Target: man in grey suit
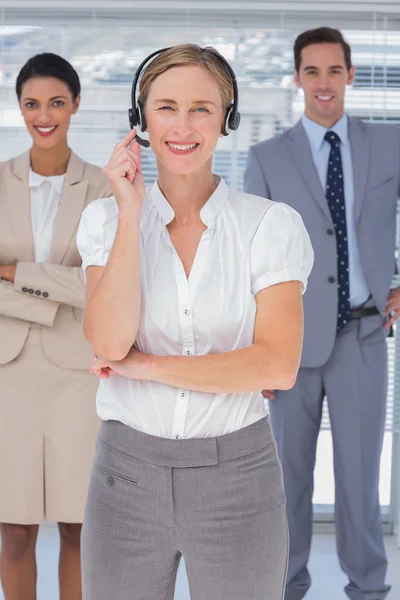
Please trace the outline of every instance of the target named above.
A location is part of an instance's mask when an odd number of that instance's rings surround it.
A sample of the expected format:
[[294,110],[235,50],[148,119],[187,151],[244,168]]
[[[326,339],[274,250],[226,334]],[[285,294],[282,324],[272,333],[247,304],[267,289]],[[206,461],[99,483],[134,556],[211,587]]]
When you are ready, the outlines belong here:
[[379,466],[384,432],[387,380],[386,336],[391,325],[400,314],[400,288],[390,290],[395,264],[396,203],[400,176],[400,134],[396,126],[363,123],[347,116],[344,107],[345,87],[355,79],[350,48],[337,29],[320,28],[302,33],[295,42],[295,82],[304,91],[305,113],[297,125],[275,138],[258,144],[250,149],[245,179],[245,191],[289,204],[301,214],[313,242],[315,261],[304,300],[305,322],[304,348],[297,382],[291,391],[265,391],[264,396],[270,398],[270,412],[284,473],[291,546],[285,600],[301,600],[312,583],[307,567],[311,547],[313,479],[323,397],[327,397],[332,429],[335,472],[335,516],[338,554],[341,566],[350,581],[344,590],[351,600],[384,600],[390,589],[385,583],[387,563],[383,544],[379,500]]

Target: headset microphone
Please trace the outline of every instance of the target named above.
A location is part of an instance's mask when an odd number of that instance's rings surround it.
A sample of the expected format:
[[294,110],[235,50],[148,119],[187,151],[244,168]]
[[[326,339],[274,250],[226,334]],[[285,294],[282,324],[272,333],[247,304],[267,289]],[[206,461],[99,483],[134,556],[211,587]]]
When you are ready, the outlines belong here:
[[149,141],[139,137],[140,136],[136,135],[133,141],[137,142],[138,143],[143,147],[145,148],[149,148],[150,147],[150,143]]

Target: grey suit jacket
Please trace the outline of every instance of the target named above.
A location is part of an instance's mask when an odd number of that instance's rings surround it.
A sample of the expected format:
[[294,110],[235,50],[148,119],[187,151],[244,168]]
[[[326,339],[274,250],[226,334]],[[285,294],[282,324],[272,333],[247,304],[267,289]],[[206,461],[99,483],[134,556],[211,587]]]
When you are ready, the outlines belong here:
[[[328,278],[337,275],[336,238],[327,232],[334,227],[328,205],[314,163],[306,132],[300,122],[281,135],[258,144],[250,148],[244,186],[245,191],[289,204],[300,213],[311,238],[315,254],[315,261],[304,298],[305,332],[301,367],[316,367],[326,363],[335,343],[337,311],[337,285],[330,283]],[[379,316],[361,319],[361,336],[369,336],[371,341],[385,335],[382,325],[386,301],[395,269],[396,205],[400,180],[400,130],[395,126],[362,122],[349,117],[349,134],[353,164],[356,220],[356,234],[365,275],[375,304],[380,312]]]

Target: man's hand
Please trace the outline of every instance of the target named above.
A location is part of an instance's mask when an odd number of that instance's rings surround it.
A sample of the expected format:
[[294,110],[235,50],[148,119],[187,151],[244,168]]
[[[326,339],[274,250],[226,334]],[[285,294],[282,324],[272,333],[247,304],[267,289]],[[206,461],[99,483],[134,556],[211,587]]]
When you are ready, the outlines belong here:
[[271,400],[274,400],[275,398],[275,394],[274,390],[262,390],[262,394],[264,398]]
[[14,282],[15,278],[17,264],[8,264],[6,265],[0,265],[0,278],[6,280],[10,282]]
[[391,290],[389,294],[387,303],[385,311],[385,316],[390,316],[390,318],[384,325],[385,329],[389,329],[393,324],[400,316],[400,287]]

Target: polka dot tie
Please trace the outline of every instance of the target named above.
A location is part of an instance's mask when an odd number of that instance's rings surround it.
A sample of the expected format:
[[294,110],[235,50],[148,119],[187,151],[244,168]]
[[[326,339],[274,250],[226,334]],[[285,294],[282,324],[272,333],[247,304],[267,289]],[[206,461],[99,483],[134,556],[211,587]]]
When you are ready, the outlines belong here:
[[334,131],[328,131],[325,136],[325,140],[331,145],[328,167],[326,190],[326,197],[331,214],[336,234],[337,254],[337,274],[338,304],[337,329],[338,333],[351,319],[350,308],[350,300],[348,252],[348,247],[346,217],[343,174],[341,153],[340,148],[340,138]]

